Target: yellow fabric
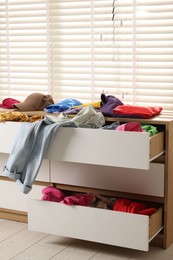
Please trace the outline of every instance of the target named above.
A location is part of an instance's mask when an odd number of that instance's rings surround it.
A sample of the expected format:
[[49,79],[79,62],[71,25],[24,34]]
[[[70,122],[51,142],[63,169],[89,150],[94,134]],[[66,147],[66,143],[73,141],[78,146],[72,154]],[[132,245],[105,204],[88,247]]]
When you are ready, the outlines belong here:
[[12,111],[8,112],[0,113],[0,122],[9,121],[25,122],[33,122],[43,119],[43,116],[41,115],[35,115],[30,117],[24,113],[20,112],[10,112]]
[[77,108],[89,106],[92,106],[96,108],[100,108],[100,103],[102,102],[98,101],[93,101],[95,102],[85,103],[81,105],[75,106],[73,106],[73,108]]

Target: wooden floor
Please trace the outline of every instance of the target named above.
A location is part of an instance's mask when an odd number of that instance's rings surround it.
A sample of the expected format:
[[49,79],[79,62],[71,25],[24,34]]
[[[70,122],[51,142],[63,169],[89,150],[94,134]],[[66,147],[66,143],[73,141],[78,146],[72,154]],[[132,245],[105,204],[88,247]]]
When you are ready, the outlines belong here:
[[54,259],[63,260],[117,260],[115,259],[121,260],[125,259],[138,260],[147,259],[156,260],[173,260],[173,244],[166,250],[156,247],[151,246],[149,252],[145,252],[106,245],[62,237],[29,231],[26,223],[22,223],[18,222],[0,219],[0,259],[5,260],[49,260],[47,259],[56,260]]

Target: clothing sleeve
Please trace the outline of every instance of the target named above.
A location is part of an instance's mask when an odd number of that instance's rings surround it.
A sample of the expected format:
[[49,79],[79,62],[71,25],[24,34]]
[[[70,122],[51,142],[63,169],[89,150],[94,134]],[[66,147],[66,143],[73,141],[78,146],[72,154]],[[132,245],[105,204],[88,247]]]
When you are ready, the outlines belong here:
[[35,123],[21,123],[19,130],[17,135],[11,152],[9,156],[3,172],[5,176],[8,176],[9,178],[16,179],[16,180],[20,178],[23,171],[30,155],[32,152],[34,148],[36,139],[40,129],[42,122],[39,122]]
[[32,185],[37,176],[43,159],[50,143],[51,139],[57,131],[59,127],[64,126],[76,127],[76,123],[74,122],[51,123],[50,121],[42,119],[44,120],[35,123],[31,126],[27,125],[22,125],[19,132],[18,137],[4,169],[4,174],[10,178],[12,178],[16,180],[17,185],[22,192],[28,194],[32,188]]

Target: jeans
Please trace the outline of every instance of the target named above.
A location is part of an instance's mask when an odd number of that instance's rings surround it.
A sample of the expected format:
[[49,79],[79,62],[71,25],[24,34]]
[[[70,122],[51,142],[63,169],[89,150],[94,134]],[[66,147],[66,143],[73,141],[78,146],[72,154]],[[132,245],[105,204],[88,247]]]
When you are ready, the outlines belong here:
[[49,119],[44,119],[34,123],[22,123],[18,133],[12,150],[3,171],[4,175],[8,177],[16,180],[17,185],[22,192],[28,194],[32,188],[32,185],[37,176],[43,159],[48,148],[50,142],[53,137],[55,132],[57,132],[60,127],[77,127],[76,123],[70,120],[65,122],[56,123],[48,120]]

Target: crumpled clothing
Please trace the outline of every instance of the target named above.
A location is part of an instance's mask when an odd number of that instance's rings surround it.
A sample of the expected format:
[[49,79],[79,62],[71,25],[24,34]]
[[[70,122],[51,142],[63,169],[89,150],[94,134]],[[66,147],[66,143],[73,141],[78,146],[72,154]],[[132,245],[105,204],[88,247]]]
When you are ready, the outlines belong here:
[[26,114],[22,112],[15,111],[12,111],[8,112],[0,113],[0,122],[10,121],[21,122],[35,122],[43,119],[43,116],[41,115],[37,115],[29,116]]
[[62,112],[74,106],[81,105],[83,104],[79,101],[75,99],[66,99],[64,100],[63,100],[58,103],[47,106],[44,110],[49,113],[55,113]]
[[16,138],[15,143],[3,171],[4,175],[10,178],[17,180],[16,182],[20,190],[24,193],[29,193],[32,188],[32,184],[37,176],[39,170],[43,159],[47,151],[51,140],[60,127],[91,127],[96,128],[102,126],[105,122],[104,117],[101,113],[97,113],[92,107],[87,107],[80,111],[80,114],[75,117],[71,119],[66,116],[67,115],[61,114],[58,116],[46,116],[44,119],[34,123],[22,123]]
[[44,188],[43,187],[42,192],[43,196],[42,196],[41,200],[51,201],[55,202],[59,202],[63,200],[65,197],[65,195],[61,190],[51,186],[48,186]]
[[81,105],[71,107],[74,108],[82,108],[88,106],[93,106],[91,107],[99,109],[101,105],[101,101],[92,101],[94,102],[84,103]]
[[44,158],[49,146],[51,140],[60,127],[77,127],[76,123],[69,120],[68,122],[64,122],[57,124],[44,119],[37,122],[31,123],[23,122],[20,126],[16,139],[3,171],[3,174],[8,177],[16,180],[16,183],[20,191],[26,194],[30,192],[32,188],[32,185],[38,174],[42,161]]
[[160,114],[163,108],[161,107],[144,107],[140,106],[124,105],[120,105],[116,107],[113,110],[114,115],[119,115],[127,117],[135,117],[147,119],[157,115]]
[[142,125],[142,129],[147,132],[148,132],[150,136],[152,136],[158,133],[157,127],[156,127],[152,125]]
[[81,109],[73,118],[69,118],[66,114],[65,112],[60,113],[58,116],[46,115],[45,120],[47,118],[53,122],[56,123],[54,122],[58,123],[68,121],[74,122],[79,126],[77,127],[92,128],[101,128],[105,123],[105,119],[102,113],[100,112],[95,111],[95,110],[92,106],[88,106],[86,107]]
[[118,211],[130,213],[145,215],[149,215],[150,216],[154,213],[156,212],[156,208],[150,207],[149,208],[144,204],[145,203],[132,201],[128,199],[117,199],[114,204],[113,209],[113,210]]
[[118,120],[117,122],[113,122],[115,123],[108,124],[102,127],[102,129],[107,130],[115,130],[120,124],[120,123]]
[[66,205],[75,205],[88,206],[94,202],[95,202],[95,195],[91,193],[78,193],[71,195],[67,195],[62,191],[59,189],[54,187],[48,186],[49,187],[45,187],[42,191],[43,196],[42,196],[41,200],[51,201],[55,202],[59,202]]
[[117,126],[116,130],[119,131],[132,131],[139,132],[143,132],[143,130],[140,123],[136,122],[130,122],[122,124],[118,126]]
[[0,103],[0,107],[2,108],[11,109],[15,108],[13,106],[13,104],[18,103],[19,103],[21,102],[17,100],[12,98],[7,98],[3,100],[2,103],[1,105]]
[[74,123],[75,122],[79,124],[79,127],[85,127],[87,126],[93,128],[98,128],[102,127],[105,123],[105,119],[102,113],[100,112],[96,112],[92,106],[89,106],[85,108],[78,112],[78,114],[71,119]]
[[47,186],[49,187],[45,187],[42,191],[43,196],[42,196],[41,200],[43,200],[57,202],[67,205],[75,205],[88,206],[105,209],[112,209],[115,201],[116,201],[116,198],[108,198],[104,196],[98,194],[88,193],[74,193],[70,195],[65,194],[67,193],[59,189],[51,186]]
[[75,205],[88,206],[94,202],[95,200],[95,195],[91,193],[79,193],[71,196],[67,196],[61,201],[59,202],[66,205]]
[[100,113],[101,111],[103,115],[106,116],[114,117],[115,113],[114,115],[113,109],[114,109],[118,106],[123,104],[118,98],[112,95],[108,95],[107,97],[104,93],[102,94],[101,95],[101,104]]

